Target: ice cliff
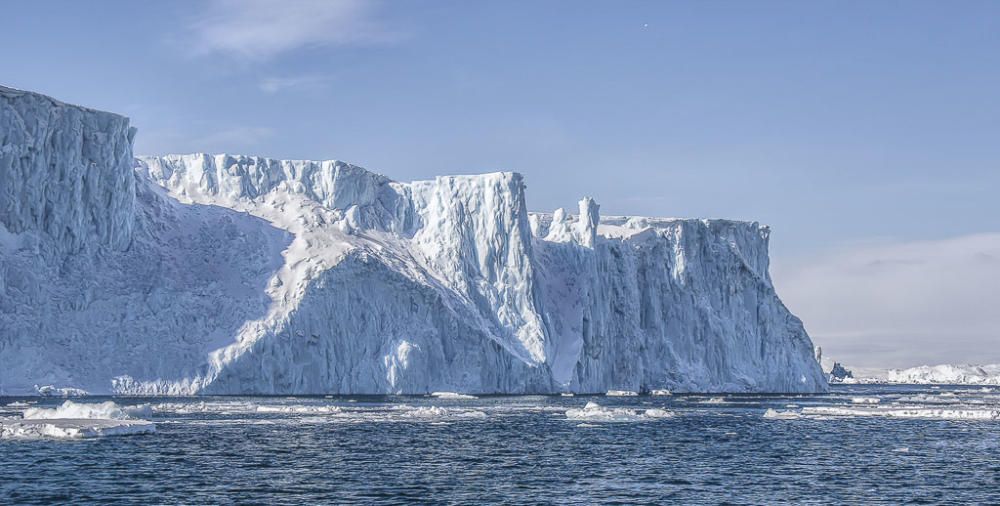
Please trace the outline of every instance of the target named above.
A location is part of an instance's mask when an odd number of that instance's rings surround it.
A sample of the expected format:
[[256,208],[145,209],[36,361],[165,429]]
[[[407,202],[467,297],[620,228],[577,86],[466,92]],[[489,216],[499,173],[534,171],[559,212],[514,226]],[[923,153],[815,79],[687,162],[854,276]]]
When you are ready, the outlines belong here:
[[92,393],[155,394],[240,393],[425,393],[435,391],[494,393],[604,392],[609,390],[740,391],[800,392],[825,390],[826,383],[803,325],[780,303],[768,274],[768,228],[746,222],[602,216],[594,199],[582,199],[578,212],[528,213],[522,176],[512,173],[441,177],[404,184],[343,162],[282,161],[256,157],[204,154],[132,158],[133,131],[124,117],[64,104],[40,95],[0,87],[0,394],[33,393],[37,385],[81,388]]

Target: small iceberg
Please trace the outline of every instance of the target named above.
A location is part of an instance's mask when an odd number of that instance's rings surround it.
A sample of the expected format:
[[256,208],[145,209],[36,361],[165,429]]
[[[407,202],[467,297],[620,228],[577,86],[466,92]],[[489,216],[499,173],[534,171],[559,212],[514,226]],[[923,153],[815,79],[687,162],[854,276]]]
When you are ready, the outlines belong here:
[[784,420],[797,419],[801,417],[799,413],[792,411],[780,411],[770,408],[764,413],[763,417],[767,419],[773,419]]
[[137,418],[151,413],[149,405],[133,406],[120,406],[111,401],[99,403],[78,403],[67,400],[61,405],[54,408],[29,408],[25,410],[21,419],[0,419],[0,439],[34,439],[38,438],[73,439],[150,433],[155,432],[155,426],[152,422]]
[[606,392],[606,396],[611,397],[627,397],[638,396],[638,393],[633,391],[619,390],[610,390]]
[[875,397],[854,397],[850,399],[852,404],[880,404],[880,399]]
[[65,439],[75,439],[153,433],[156,429],[152,422],[144,420],[81,419],[41,419],[37,420],[0,420],[0,439],[35,439],[42,438]]
[[642,421],[672,417],[673,413],[665,410],[656,408],[648,409],[643,412],[637,410],[625,408],[609,408],[603,407],[594,402],[588,402],[583,409],[578,408],[570,409],[565,412],[566,419],[593,422],[625,422]]
[[673,395],[671,391],[667,389],[656,389],[649,392],[653,396],[671,396]]
[[439,399],[460,400],[468,400],[477,399],[478,397],[472,395],[464,394],[453,392],[434,392],[430,394],[431,396]]
[[450,419],[483,419],[487,418],[486,412],[476,410],[451,409],[433,406],[427,407],[418,407],[406,410],[401,416],[409,419],[432,420],[440,421]]

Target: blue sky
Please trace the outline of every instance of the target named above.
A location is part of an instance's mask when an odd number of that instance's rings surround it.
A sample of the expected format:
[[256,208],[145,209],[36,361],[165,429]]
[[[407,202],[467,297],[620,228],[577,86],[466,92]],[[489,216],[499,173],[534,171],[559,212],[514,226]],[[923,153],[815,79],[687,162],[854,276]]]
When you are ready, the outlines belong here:
[[516,170],[526,175],[531,209],[573,208],[581,195],[595,195],[605,214],[717,217],[757,220],[771,225],[774,275],[779,293],[829,355],[860,366],[901,366],[929,362],[1000,362],[1000,297],[994,293],[1000,273],[1000,2],[665,2],[510,2],[446,1],[372,3],[349,1],[271,2],[222,0],[155,2],[9,2],[4,5],[0,83],[127,115],[139,129],[136,153],[231,152],[285,158],[342,159],[405,181],[447,174]]

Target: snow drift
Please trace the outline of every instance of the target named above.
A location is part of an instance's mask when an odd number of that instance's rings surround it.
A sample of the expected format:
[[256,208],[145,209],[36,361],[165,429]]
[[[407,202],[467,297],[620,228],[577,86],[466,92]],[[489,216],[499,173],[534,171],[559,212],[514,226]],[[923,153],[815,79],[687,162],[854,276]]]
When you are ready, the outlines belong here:
[[2,88],[0,97],[0,392],[9,394],[31,392],[35,383],[80,388],[93,393],[146,394],[246,393],[519,393],[635,391],[821,391],[827,386],[804,328],[776,296],[768,272],[768,228],[747,222],[600,216],[598,203],[586,197],[578,212],[528,213],[522,176],[514,172],[440,178],[403,184],[344,162],[281,161],[257,157],[204,154],[131,158],[132,130],[122,116],[67,105],[40,95]]

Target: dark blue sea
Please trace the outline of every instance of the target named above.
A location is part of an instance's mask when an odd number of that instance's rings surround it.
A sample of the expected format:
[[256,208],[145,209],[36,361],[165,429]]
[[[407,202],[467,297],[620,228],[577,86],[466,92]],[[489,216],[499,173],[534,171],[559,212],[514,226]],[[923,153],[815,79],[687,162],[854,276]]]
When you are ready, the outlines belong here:
[[[120,406],[131,406],[155,424],[156,433],[79,439],[17,438],[0,440],[0,504],[630,504],[1000,504],[1000,391],[973,387],[840,386],[827,395],[688,395],[617,397],[504,396],[457,399],[422,397],[292,397],[110,398]],[[56,407],[63,399],[0,398],[0,417],[18,418],[24,406]],[[84,398],[73,402],[99,402],[108,398]]]

